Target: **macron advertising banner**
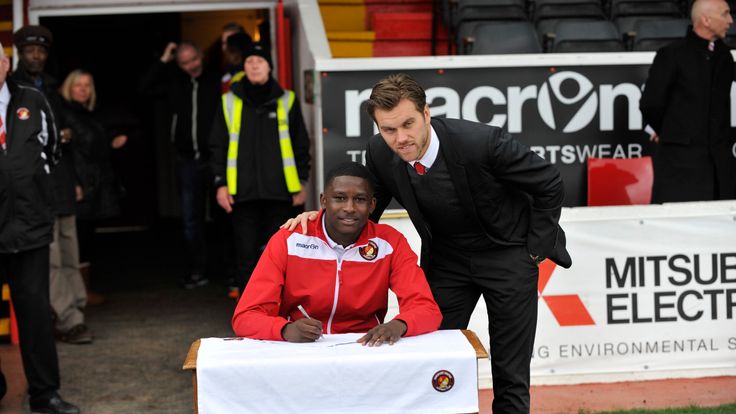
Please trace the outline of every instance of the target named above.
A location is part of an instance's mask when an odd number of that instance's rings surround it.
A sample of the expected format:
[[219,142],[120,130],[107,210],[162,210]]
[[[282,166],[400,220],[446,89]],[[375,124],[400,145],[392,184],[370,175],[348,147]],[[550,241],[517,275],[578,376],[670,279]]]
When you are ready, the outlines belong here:
[[[621,373],[689,369],[736,368],[736,217],[732,211],[721,214],[697,217],[664,217],[586,220],[566,220],[563,225],[568,236],[567,245],[575,264],[569,269],[559,268],[547,260],[540,268],[538,329],[532,365],[532,376],[603,373]],[[646,206],[662,209],[666,206]]]
[[[655,149],[644,129],[639,103],[642,88],[648,76],[648,64],[609,64],[605,65],[446,68],[442,69],[340,70],[320,71],[322,118],[322,156],[324,171],[344,161],[364,162],[364,152],[367,139],[378,131],[365,109],[373,84],[391,73],[404,72],[416,78],[425,89],[432,116],[464,119],[485,123],[503,128],[559,169],[565,184],[566,193],[565,206],[581,206],[587,204],[586,162],[588,157],[613,158],[628,158],[652,155]],[[732,124],[736,117],[736,105],[732,105]],[[389,208],[401,208],[395,203]],[[736,157],[736,143],[732,149]]]
[[546,159],[557,166],[563,177],[566,189],[566,206],[586,205],[586,161],[588,157],[627,158],[652,154],[654,147],[649,142],[638,107],[641,89],[647,77],[648,65],[622,65],[616,66],[541,67],[465,68],[437,70],[339,71],[321,72],[322,125],[324,172],[343,161],[363,162],[367,139],[378,131],[365,109],[373,84],[391,73],[403,72],[413,76],[425,89],[432,116],[467,119],[501,127]]

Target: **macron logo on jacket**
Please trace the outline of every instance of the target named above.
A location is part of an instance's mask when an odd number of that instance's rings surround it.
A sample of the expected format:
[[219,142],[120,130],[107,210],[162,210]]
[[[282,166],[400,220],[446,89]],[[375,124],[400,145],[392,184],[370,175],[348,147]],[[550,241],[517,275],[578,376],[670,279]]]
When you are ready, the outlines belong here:
[[[295,232],[287,238],[288,255],[306,259],[336,261],[336,254],[323,239],[316,236],[305,235]],[[393,248],[389,242],[379,237],[373,237],[364,245],[355,245],[347,250],[342,260],[352,262],[375,262],[385,258],[393,253]],[[367,250],[370,254],[366,254]]]

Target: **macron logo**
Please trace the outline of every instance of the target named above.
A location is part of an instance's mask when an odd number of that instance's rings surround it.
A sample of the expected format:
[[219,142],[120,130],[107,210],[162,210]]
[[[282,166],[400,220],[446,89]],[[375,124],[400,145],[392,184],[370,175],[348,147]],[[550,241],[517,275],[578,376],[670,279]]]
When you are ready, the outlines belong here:
[[296,247],[302,248],[305,249],[319,249],[319,246],[315,244],[310,244],[298,243],[299,242],[295,243]]

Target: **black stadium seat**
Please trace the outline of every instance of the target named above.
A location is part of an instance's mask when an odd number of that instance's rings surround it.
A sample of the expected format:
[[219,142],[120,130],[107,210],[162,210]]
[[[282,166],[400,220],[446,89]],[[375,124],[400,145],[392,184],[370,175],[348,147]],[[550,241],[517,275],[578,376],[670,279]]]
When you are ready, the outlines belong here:
[[551,51],[555,53],[574,53],[597,52],[623,52],[625,50],[618,32],[615,26],[609,21],[576,22],[574,21],[562,21],[557,24],[552,44]]
[[628,16],[643,16],[647,15],[680,17],[684,16],[677,0],[611,0],[610,7],[610,16],[613,21],[621,17]]
[[635,35],[633,39],[632,51],[655,51],[675,40],[686,36],[690,21],[686,19],[669,19],[671,20],[651,21],[641,21],[634,27]]
[[534,21],[537,23],[544,20],[553,19],[579,18],[594,19],[605,19],[604,15],[602,5],[600,0],[536,0],[534,8]]
[[502,54],[525,53],[541,53],[542,49],[532,24],[528,22],[488,22],[477,25],[472,36],[474,40],[470,53],[475,55],[482,54]]

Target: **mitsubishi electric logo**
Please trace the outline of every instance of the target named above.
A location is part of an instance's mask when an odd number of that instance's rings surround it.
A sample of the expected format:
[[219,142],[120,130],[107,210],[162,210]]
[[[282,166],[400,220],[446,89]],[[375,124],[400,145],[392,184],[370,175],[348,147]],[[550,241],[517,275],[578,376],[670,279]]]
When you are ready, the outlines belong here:
[[559,325],[564,327],[571,326],[576,326],[595,325],[594,321],[578,295],[574,294],[564,295],[544,295],[544,290],[548,283],[556,267],[555,263],[548,259],[540,264],[539,271],[538,289],[540,298],[546,303]]

